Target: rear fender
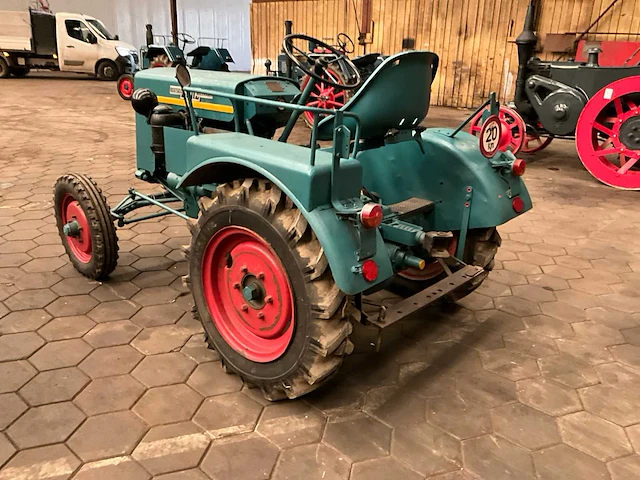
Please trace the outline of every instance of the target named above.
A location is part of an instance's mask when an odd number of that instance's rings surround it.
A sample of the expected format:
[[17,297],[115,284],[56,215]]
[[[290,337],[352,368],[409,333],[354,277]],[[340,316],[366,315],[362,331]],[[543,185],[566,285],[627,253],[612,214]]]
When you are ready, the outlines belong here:
[[[420,222],[426,230],[452,231],[461,230],[465,215],[469,213],[469,229],[500,226],[519,215],[514,211],[511,197],[518,196],[524,201],[524,212],[532,208],[531,199],[522,179],[509,173],[502,175],[480,152],[477,138],[463,132],[458,133],[453,139],[448,134],[453,131],[449,129],[429,129],[422,133],[421,139],[388,144],[376,149],[364,151],[357,157],[363,165],[364,185],[381,196],[383,203],[393,204],[414,196],[434,201],[436,205],[433,213]],[[467,195],[469,186],[471,190],[470,212],[466,212]]]
[[356,257],[358,243],[353,225],[349,221],[340,220],[332,206],[328,205],[321,206],[309,211],[304,204],[281,180],[266,169],[249,161],[231,157],[220,157],[202,162],[184,175],[181,179],[178,188],[208,184],[216,185],[244,178],[265,178],[280,188],[293,202],[305,217],[321,244],[338,287],[347,294],[352,295],[360,293],[372,288],[393,276],[393,269],[387,249],[381,235],[377,231],[376,255],[372,258],[379,266],[379,276],[375,282],[367,282],[360,273],[352,271],[361,264]]

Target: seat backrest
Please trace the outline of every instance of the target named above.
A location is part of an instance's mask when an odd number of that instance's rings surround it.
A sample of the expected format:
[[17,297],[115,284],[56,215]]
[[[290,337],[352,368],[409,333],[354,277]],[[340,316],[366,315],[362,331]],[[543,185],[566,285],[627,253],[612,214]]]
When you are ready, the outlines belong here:
[[[430,103],[431,87],[439,66],[439,57],[434,53],[426,51],[407,51],[389,57],[380,65],[355,94],[340,110],[359,115],[361,128],[361,139],[383,136],[391,129],[405,129],[417,126],[426,118]],[[332,139],[333,114],[320,121],[319,139]],[[356,122],[345,116],[345,124],[354,132]]]

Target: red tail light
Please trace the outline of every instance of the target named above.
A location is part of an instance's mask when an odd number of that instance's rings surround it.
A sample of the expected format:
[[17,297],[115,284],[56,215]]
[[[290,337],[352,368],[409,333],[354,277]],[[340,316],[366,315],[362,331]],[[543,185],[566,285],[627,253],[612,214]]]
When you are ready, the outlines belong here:
[[516,159],[513,163],[511,169],[513,175],[518,176],[523,176],[526,170],[526,163],[524,160],[520,159]]
[[375,261],[370,259],[363,262],[362,267],[362,274],[364,279],[368,282],[372,282],[376,280],[378,276],[379,272],[378,266]]
[[378,227],[381,223],[383,218],[383,211],[382,207],[378,204],[374,203],[367,203],[362,209],[360,213],[360,220],[362,224],[365,228],[374,228]]
[[512,204],[514,211],[518,214],[522,213],[525,207],[524,202],[520,197],[515,197],[512,202]]

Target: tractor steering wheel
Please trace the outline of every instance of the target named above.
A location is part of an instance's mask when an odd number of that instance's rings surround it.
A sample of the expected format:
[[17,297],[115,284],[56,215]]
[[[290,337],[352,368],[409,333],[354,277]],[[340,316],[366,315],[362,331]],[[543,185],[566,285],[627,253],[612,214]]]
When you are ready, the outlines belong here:
[[183,33],[177,33],[176,38],[177,38],[179,42],[183,42],[182,50],[184,50],[185,46],[188,44],[195,44],[196,42],[195,38],[190,35]]
[[[301,71],[310,77],[329,86],[343,90],[351,90],[360,87],[363,83],[360,71],[346,55],[332,46],[315,38],[301,34],[292,34],[285,37],[283,43],[283,51],[296,65]],[[329,60],[323,56],[315,58],[308,53],[295,46],[293,40],[300,40],[306,42],[311,42],[324,49],[331,54],[336,55],[334,59]],[[338,62],[348,79],[347,83],[341,84],[331,81],[332,76],[326,71],[331,65]],[[294,52],[294,50],[305,58],[308,63],[312,68],[302,63],[298,57]]]
[[344,53],[349,54],[354,53],[355,49],[355,44],[351,38],[345,33],[339,33],[336,38],[339,47]]

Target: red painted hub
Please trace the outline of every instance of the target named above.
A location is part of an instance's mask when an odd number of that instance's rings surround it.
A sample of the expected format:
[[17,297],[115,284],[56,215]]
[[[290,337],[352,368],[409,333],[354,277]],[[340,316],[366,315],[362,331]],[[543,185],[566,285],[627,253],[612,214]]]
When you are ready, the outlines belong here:
[[[327,109],[331,110],[335,109],[339,109],[345,105],[346,101],[345,91],[325,84],[324,82],[317,82],[315,88],[305,106]],[[331,69],[327,69],[326,72],[330,81],[339,84],[343,83],[341,76]],[[304,112],[305,117],[310,125],[313,125],[315,115],[311,112]],[[302,83],[301,88],[303,91],[310,79],[307,75]]]
[[73,253],[80,262],[85,263],[89,263],[92,258],[92,243],[89,223],[85,213],[79,203],[71,194],[67,193],[63,198],[61,212],[63,225],[71,223],[75,221],[79,228],[79,232],[73,236],[66,236],[67,242]]
[[638,142],[640,138],[640,75],[613,82],[594,95],[589,101],[582,112],[578,121],[576,131],[576,145],[579,156],[586,169],[601,182],[619,189],[640,190],[640,146]]
[[285,269],[277,255],[266,241],[252,231],[243,227],[229,226],[215,233],[207,245],[202,262],[202,278],[204,295],[213,321],[218,331],[230,347],[251,361],[265,363],[276,360],[284,354],[292,340],[295,326],[293,292]]
[[537,133],[527,133],[525,139],[524,143],[520,151],[522,153],[532,154],[540,151],[544,149],[553,141],[553,137],[547,136],[542,136]]
[[133,81],[134,80],[129,77],[125,77],[120,80],[118,87],[120,92],[123,97],[130,98],[133,92],[133,88],[134,86]]
[[[506,135],[507,148],[516,154],[522,149],[524,142],[526,127],[524,121],[516,111],[508,107],[500,106],[499,116],[503,129],[503,135]],[[482,116],[484,112],[480,112],[471,121],[470,133],[475,136],[478,136],[482,130],[483,124]]]

